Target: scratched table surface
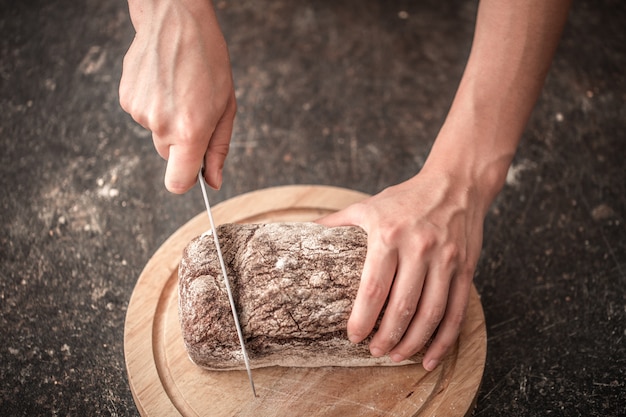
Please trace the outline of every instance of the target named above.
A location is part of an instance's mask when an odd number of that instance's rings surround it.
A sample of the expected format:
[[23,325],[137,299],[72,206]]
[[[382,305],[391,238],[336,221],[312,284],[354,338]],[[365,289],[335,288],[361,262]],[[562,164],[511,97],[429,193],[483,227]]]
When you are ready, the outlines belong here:
[[[35,0],[0,3],[0,370],[0,414],[14,416],[47,415],[138,416],[126,375],[123,348],[124,319],[130,296],[141,270],[167,237],[203,209],[199,188],[183,196],[169,195],[162,186],[164,164],[154,150],[149,133],[142,130],[119,108],[117,88],[124,54],[133,36],[125,0]],[[474,416],[617,416],[626,414],[626,298],[626,171],[625,167],[626,69],[626,2],[611,0],[576,0],[542,95],[530,120],[503,191],[492,206],[485,223],[484,247],[474,281],[481,297],[487,324],[488,354]],[[215,1],[230,50],[239,108],[222,190],[210,196],[215,203],[252,190],[287,184],[334,185],[373,194],[418,172],[450,105],[470,47],[477,1],[251,1]]]

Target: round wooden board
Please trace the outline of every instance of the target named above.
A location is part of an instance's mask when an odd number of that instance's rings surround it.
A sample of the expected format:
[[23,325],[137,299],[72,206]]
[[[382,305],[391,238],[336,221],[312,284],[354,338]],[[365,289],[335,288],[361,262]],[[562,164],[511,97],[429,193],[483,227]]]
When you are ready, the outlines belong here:
[[[255,369],[253,375],[258,397],[253,397],[245,370],[213,372],[199,368],[188,359],[183,343],[178,320],[177,268],[184,248],[192,239],[210,228],[207,213],[200,213],[177,231],[157,250],[140,275],[130,300],[125,324],[124,349],[130,387],[137,406],[142,416],[334,416],[463,416],[471,413],[483,373],[486,354],[486,331],[482,307],[476,289],[472,287],[467,315],[456,346],[437,369],[428,374],[420,364],[396,367],[329,368],[284,368],[278,367]],[[220,203],[212,209],[216,224],[312,220],[366,198],[365,194],[345,189],[322,186],[285,186],[251,192]]]

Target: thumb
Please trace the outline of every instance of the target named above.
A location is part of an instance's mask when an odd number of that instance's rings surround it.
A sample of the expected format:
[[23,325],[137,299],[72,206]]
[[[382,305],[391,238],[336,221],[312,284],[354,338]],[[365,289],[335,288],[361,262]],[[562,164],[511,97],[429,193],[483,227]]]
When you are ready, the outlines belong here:
[[196,152],[191,148],[178,145],[170,145],[169,152],[164,182],[167,190],[176,194],[182,194],[189,190],[195,183],[197,179],[197,175],[201,167],[203,152]]
[[358,203],[347,207],[339,211],[330,214],[315,220],[315,223],[329,227],[349,226],[353,225],[360,226],[360,211]]

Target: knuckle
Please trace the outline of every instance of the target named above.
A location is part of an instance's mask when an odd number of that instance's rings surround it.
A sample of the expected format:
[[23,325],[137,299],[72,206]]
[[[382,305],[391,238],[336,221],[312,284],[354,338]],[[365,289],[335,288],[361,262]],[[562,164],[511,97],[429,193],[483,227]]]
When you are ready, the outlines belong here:
[[459,329],[462,324],[464,320],[466,315],[465,313],[465,309],[460,309],[462,310],[452,312],[448,315],[451,317],[447,318],[447,319],[452,326],[456,329]]
[[158,106],[154,106],[146,112],[145,121],[145,126],[155,134],[158,136],[163,137],[167,135],[168,131],[168,125],[164,116],[160,110]]
[[167,113],[156,108],[153,117],[154,127],[160,129],[163,134],[171,136],[176,143],[185,146],[192,145],[197,139],[206,133],[203,120],[197,112],[191,111],[180,111],[174,114]]
[[130,103],[131,101],[129,97],[130,95],[126,86],[126,85],[121,83],[118,91],[119,97],[120,107],[121,105],[122,109],[128,113],[130,113],[130,107],[131,109]]
[[414,315],[416,310],[416,302],[406,296],[397,301],[394,305],[388,307],[387,310],[391,309],[393,310],[392,314],[399,318],[403,323],[410,321]]
[[383,349],[383,350],[387,351],[396,346],[401,339],[404,333],[399,327],[398,329],[383,333],[379,332],[376,336],[379,338],[378,343]]
[[423,233],[415,238],[414,245],[414,250],[418,256],[423,256],[430,252],[437,244],[437,240],[436,236],[430,233]]
[[428,348],[438,360],[445,355],[447,351],[451,348],[454,343],[454,339],[449,339],[439,339]]
[[238,110],[238,105],[234,92],[227,104],[226,113],[230,115],[233,119],[234,118]]
[[467,282],[471,282],[472,281],[474,276],[475,270],[473,266],[467,266],[462,274],[462,276]]
[[364,217],[367,212],[368,208],[368,207],[367,203],[361,201],[353,204],[349,207],[356,215],[360,218]]
[[372,301],[380,301],[386,299],[387,295],[387,290],[381,281],[373,279],[367,279],[362,282],[360,290],[365,298]]
[[454,243],[449,243],[444,245],[441,251],[441,257],[442,261],[446,264],[456,263],[460,257],[460,250],[458,246]]
[[177,118],[173,125],[174,130],[172,132],[177,142],[182,145],[185,146],[193,144],[197,137],[201,134],[202,130],[198,122],[192,114],[187,113]]
[[220,157],[221,160],[225,159],[230,149],[230,147],[229,142],[223,142],[225,143],[213,144],[215,145],[210,145],[210,152]]
[[433,328],[437,326],[441,321],[443,317],[445,312],[445,308],[441,306],[435,305],[437,306],[432,306],[428,308],[423,312],[423,316],[428,326]]
[[465,262],[460,268],[457,275],[458,275],[459,279],[460,279],[467,282],[471,282],[473,278],[475,270],[475,266],[473,264]]
[[409,343],[401,342],[401,344],[394,348],[394,352],[399,354],[405,358],[408,358],[420,351],[424,346],[424,342],[414,340]]
[[120,85],[119,92],[119,99],[120,107],[134,119],[138,123],[143,126],[147,126],[147,119],[145,115],[139,108],[136,103],[136,100],[133,95],[129,88],[123,85]]
[[402,232],[401,228],[390,226],[383,226],[380,231],[380,239],[383,244],[388,247],[393,247],[397,246],[399,240]]
[[454,333],[446,333],[446,335],[442,335],[436,336],[432,343],[428,349],[428,353],[438,358],[443,357],[452,347],[455,343],[458,337],[459,331]]

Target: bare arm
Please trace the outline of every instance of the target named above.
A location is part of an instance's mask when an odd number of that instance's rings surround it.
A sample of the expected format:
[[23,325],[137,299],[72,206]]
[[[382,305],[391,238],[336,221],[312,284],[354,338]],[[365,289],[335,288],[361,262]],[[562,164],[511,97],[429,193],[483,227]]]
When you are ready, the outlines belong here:
[[467,65],[451,109],[432,150],[427,164],[429,168],[434,164],[458,164],[458,174],[469,177],[472,183],[481,187],[487,207],[502,187],[506,174],[522,133],[542,87],[567,16],[570,0],[540,0],[520,1],[482,0],[479,6],[474,41]]
[[482,228],[488,208],[502,186],[523,130],[541,89],[567,15],[570,0],[482,0],[479,6],[473,47],[461,82],[447,118],[420,173],[405,182],[389,188],[367,200],[320,220],[324,224],[331,226],[346,224],[361,225],[368,233],[368,250],[360,286],[348,325],[348,336],[353,343],[362,340],[371,332],[386,299],[388,303],[379,328],[369,347],[374,356],[389,354],[393,360],[400,361],[422,349],[431,336],[436,335],[424,358],[424,368],[433,370],[457,338],[465,315],[472,280],[482,245]]

